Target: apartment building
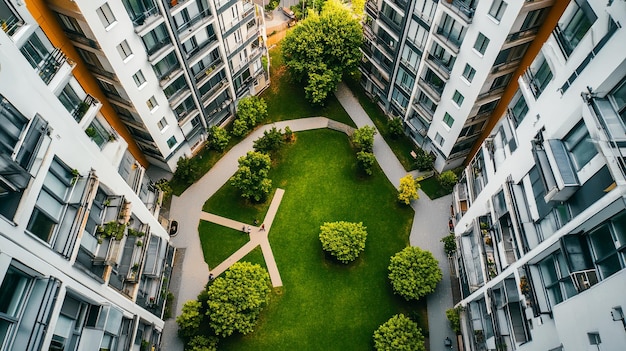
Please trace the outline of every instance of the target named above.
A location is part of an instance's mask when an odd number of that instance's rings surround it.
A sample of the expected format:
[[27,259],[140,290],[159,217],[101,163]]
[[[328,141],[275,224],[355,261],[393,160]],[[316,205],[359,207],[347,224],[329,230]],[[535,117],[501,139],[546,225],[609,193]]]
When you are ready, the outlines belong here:
[[205,144],[207,127],[223,124],[233,117],[238,99],[259,93],[269,85],[268,61],[263,8],[248,1],[169,0],[25,0],[29,7],[36,8],[41,14],[40,22],[46,23],[44,31],[60,27],[60,35],[71,41],[74,62],[85,66],[96,79],[97,90],[101,91],[127,129],[149,163],[169,171],[173,171],[180,156],[193,154]]
[[518,67],[542,25],[553,26],[548,19],[553,3],[564,3],[547,0],[528,1],[520,0],[446,0],[442,1],[424,0],[409,1],[401,0],[368,0],[365,7],[363,60],[360,67],[362,74],[362,85],[389,117],[400,117],[404,122],[406,132],[419,147],[436,156],[435,167],[438,171],[461,166],[487,124],[507,85],[516,80]]
[[626,134],[626,30],[626,5],[624,1],[582,0],[569,3],[551,34],[517,83],[518,88],[491,134],[482,144],[465,169],[461,181],[454,190],[453,205],[458,250],[455,258],[461,294],[463,341],[467,350],[623,350],[626,343],[626,294],[626,164],[625,160]]
[[169,234],[159,221],[161,194],[151,183],[140,165],[128,165],[129,145],[108,122],[101,112],[103,103],[86,93],[75,75],[76,64],[52,44],[22,1],[0,0],[0,151],[0,350],[153,350],[158,348],[164,323],[163,314],[175,249],[168,244]]

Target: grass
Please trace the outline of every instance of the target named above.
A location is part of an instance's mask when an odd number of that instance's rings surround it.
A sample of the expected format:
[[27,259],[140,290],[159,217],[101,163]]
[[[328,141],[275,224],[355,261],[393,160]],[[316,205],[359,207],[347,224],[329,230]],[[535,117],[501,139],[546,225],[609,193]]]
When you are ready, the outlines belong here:
[[[271,62],[270,71],[271,83],[267,90],[261,94],[268,106],[268,118],[260,123],[261,125],[278,121],[321,116],[338,121],[353,127],[357,127],[334,95],[330,96],[325,106],[321,107],[311,106],[305,98],[303,86],[293,81],[284,65],[279,44],[270,51]],[[235,145],[240,142],[243,138],[231,136],[231,140],[224,152],[218,152],[204,148],[192,159],[199,169],[196,181],[209,171],[222,156]],[[178,195],[182,194],[190,185],[183,182],[175,176],[170,182],[173,194]],[[230,125],[226,128],[230,131]]]
[[[277,165],[269,172],[274,186],[285,189],[285,193],[270,233],[270,242],[284,286],[274,290],[270,303],[264,311],[254,332],[245,336],[238,335],[220,341],[220,350],[371,350],[373,331],[394,314],[402,312],[413,316],[417,313],[420,326],[427,332],[426,300],[408,303],[394,294],[387,278],[387,267],[391,256],[407,246],[413,215],[412,208],[399,205],[396,199],[397,192],[378,167],[370,178],[357,177],[355,157],[346,136],[338,132],[327,130],[298,132],[296,143],[287,145],[276,155]],[[326,222],[339,220],[363,222],[369,232],[365,250],[355,262],[345,265],[328,258],[322,250],[318,239],[320,225]],[[222,200],[207,202],[207,210],[214,213],[229,208],[234,212],[225,215],[230,218],[242,217],[236,205],[224,205],[231,187],[228,183],[216,195]],[[238,203],[237,197],[232,197],[230,201]],[[200,236],[204,246],[205,236]]]
[[432,176],[419,182],[422,190],[430,199],[436,199],[444,196],[450,194],[450,191],[446,191],[439,183],[436,176]]
[[262,266],[263,268],[267,269],[267,268],[263,254],[261,248],[257,246],[245,256],[239,261],[246,261],[254,264],[258,264]]
[[253,224],[255,218],[260,221],[264,218],[273,196],[273,192],[271,192],[266,202],[258,204],[251,202],[241,198],[239,191],[235,188],[229,185],[224,187],[204,203],[203,207],[203,211],[211,213],[245,223]]
[[249,241],[249,236],[241,231],[239,231],[206,221],[200,221],[199,228],[200,237],[205,260],[211,269],[214,268],[230,256],[238,249]]
[[387,123],[389,119],[383,112],[377,104],[368,97],[356,78],[350,77],[344,80],[358,99],[360,104],[372,120],[384,139],[392,150],[407,172],[416,169],[415,163],[410,154],[417,147],[408,136],[402,135],[394,138],[389,132]]

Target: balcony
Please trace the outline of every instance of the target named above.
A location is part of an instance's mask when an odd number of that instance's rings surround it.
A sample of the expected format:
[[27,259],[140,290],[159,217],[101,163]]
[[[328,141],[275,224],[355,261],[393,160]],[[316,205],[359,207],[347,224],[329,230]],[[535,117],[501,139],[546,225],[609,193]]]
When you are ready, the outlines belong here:
[[116,75],[115,73],[110,72],[102,67],[100,67],[93,65],[89,64],[85,64],[86,66],[89,70],[90,71],[96,75],[115,82],[119,82],[119,80]]
[[523,30],[509,34],[506,39],[506,46],[510,47],[515,46],[527,41],[531,41],[538,31],[539,27],[535,27],[529,29]]
[[21,18],[14,14],[10,10],[4,11],[0,8],[0,26],[5,33],[9,36],[13,36],[17,31],[18,29],[22,27],[25,23]]
[[454,33],[449,32],[445,31],[442,27],[438,27],[435,33],[436,38],[439,40],[455,54],[459,54],[459,49],[462,43],[462,39],[452,36]]
[[218,71],[218,69],[222,67],[223,62],[221,58],[220,56],[220,58],[216,60],[209,64],[210,66],[194,75],[194,79],[198,86],[202,86],[205,81],[214,73]]
[[205,49],[217,43],[217,39],[215,35],[202,42],[188,52],[186,54],[187,58],[189,62],[194,62],[198,60],[202,55],[205,51]]
[[156,19],[160,14],[159,10],[156,4],[152,3],[151,6],[146,7],[145,5],[141,5],[140,11],[136,11],[133,8],[132,11],[128,11],[131,20],[136,28],[135,27],[135,31],[138,32],[142,29],[139,28],[151,22],[153,18]]
[[38,65],[35,69],[38,74],[41,78],[46,84],[50,84],[53,79],[57,73],[66,62],[69,66],[69,62],[67,56],[59,49],[57,48],[52,52],[41,62]]
[[204,94],[203,94],[201,98],[202,103],[205,104],[210,101],[219,90],[226,85],[226,79],[223,79],[210,88],[211,89]]
[[505,86],[497,88],[493,89],[492,89],[486,92],[479,94],[477,98],[476,99],[476,105],[481,105],[489,101],[495,100],[495,97],[499,96],[504,92]]
[[467,185],[463,178],[460,182],[455,185],[453,193],[453,197],[455,206],[455,217],[458,222],[461,218],[467,211],[470,205],[470,200],[467,193]]
[[432,119],[434,115],[434,111],[428,106],[418,99],[415,99],[413,104],[416,109],[420,114],[422,116],[429,122],[432,122]]
[[[78,122],[82,120],[85,115],[88,115],[88,120],[92,113],[87,113],[93,109],[94,111],[98,109],[101,105],[99,101],[91,95],[87,94],[87,95],[83,101],[79,103],[72,113],[72,117]],[[93,113],[95,116],[95,112]]]
[[85,45],[97,50],[100,50],[101,48],[97,41],[86,37],[84,34],[67,30],[64,32],[69,39],[77,43]]
[[218,0],[215,2],[215,6],[219,13],[221,13],[223,12],[235,4],[239,1],[242,1],[240,0]]
[[425,79],[420,77],[418,81],[418,85],[434,100],[432,101],[439,102],[441,99],[441,95],[443,91],[444,87],[444,85],[438,85],[433,82],[425,80]]
[[172,44],[172,43],[169,37],[166,37],[157,42],[149,48],[146,49],[146,53],[148,54],[148,60],[152,62],[155,60],[158,55],[155,55],[158,53],[164,48]]
[[438,58],[433,55],[429,53],[427,57],[427,61],[433,69],[437,71],[442,77],[443,75],[444,80],[448,80],[449,79],[451,70],[454,63],[454,58],[453,58],[451,63],[447,64],[439,58]]
[[186,30],[190,32],[194,30],[195,26],[194,25],[200,22],[207,22],[202,20],[206,19],[210,19],[211,15],[210,9],[206,9],[187,21],[187,22],[183,23],[176,28],[176,30],[179,35]]
[[474,1],[470,1],[470,5],[464,1],[456,0],[446,0],[439,2],[459,16],[465,23],[467,25],[471,24],[474,14],[475,10],[475,6]]
[[365,4],[365,8],[367,13],[368,14],[374,19],[376,19],[378,15],[378,8],[376,2],[373,0],[367,0]]

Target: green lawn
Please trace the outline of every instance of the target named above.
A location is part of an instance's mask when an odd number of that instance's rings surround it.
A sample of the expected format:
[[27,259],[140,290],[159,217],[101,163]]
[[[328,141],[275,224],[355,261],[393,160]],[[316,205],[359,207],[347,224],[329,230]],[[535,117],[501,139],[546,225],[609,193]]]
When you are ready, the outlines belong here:
[[[413,216],[412,208],[398,205],[395,190],[378,168],[371,178],[358,178],[354,154],[345,135],[336,131],[321,130],[297,133],[296,143],[285,146],[275,158],[279,162],[270,172],[274,187],[285,188],[285,194],[270,232],[270,241],[284,286],[274,290],[270,304],[263,313],[255,331],[247,336],[234,336],[220,342],[220,350],[373,350],[372,335],[376,328],[394,314],[401,312],[417,315],[423,329],[427,332],[426,301],[408,303],[393,294],[387,278],[389,258],[407,245]],[[365,250],[355,262],[345,266],[328,258],[323,252],[318,238],[319,226],[325,222],[341,220],[363,222],[369,231]],[[236,197],[223,196],[232,191],[230,184],[225,186],[215,195],[222,200],[208,202],[205,209],[213,213],[230,207],[233,213],[223,213],[230,218],[242,218],[235,203],[240,203]],[[260,260],[259,254],[251,254],[251,260]],[[201,234],[204,248],[207,237]],[[232,200],[233,205],[223,205]]]
[[432,176],[421,181],[420,182],[421,190],[431,199],[436,199],[444,196],[450,193],[442,188],[438,181],[436,176]]
[[245,233],[213,223],[201,220],[199,226],[199,232],[205,260],[211,269],[213,269],[231,255],[238,249],[249,241],[249,236]]
[[348,78],[343,80],[352,91],[358,99],[360,104],[372,120],[380,133],[392,150],[407,172],[416,169],[415,163],[412,157],[410,156],[411,152],[417,148],[408,136],[404,135],[394,138],[388,133],[388,128],[387,124],[388,118],[384,114],[377,104],[372,101],[365,93],[361,86],[355,78]]

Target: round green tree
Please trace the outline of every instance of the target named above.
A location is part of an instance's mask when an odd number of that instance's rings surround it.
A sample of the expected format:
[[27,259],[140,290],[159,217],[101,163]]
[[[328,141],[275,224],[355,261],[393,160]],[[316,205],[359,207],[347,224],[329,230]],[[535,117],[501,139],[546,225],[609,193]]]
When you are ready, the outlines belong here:
[[408,174],[400,179],[400,182],[398,192],[398,200],[405,205],[409,205],[411,200],[415,200],[419,198],[418,190],[421,186],[416,181],[411,174]]
[[207,146],[212,149],[220,152],[224,151],[228,144],[230,138],[226,130],[217,126],[213,126],[208,129],[208,135]]
[[390,264],[388,268],[389,272],[389,276],[394,292],[407,300],[418,299],[434,291],[437,284],[442,278],[442,273],[438,265],[438,261],[434,257],[431,252],[423,250],[418,247],[409,246],[392,256]]
[[215,279],[208,289],[208,309],[207,314],[210,320],[209,324],[218,336],[226,337],[231,335],[235,332],[246,334],[252,332],[260,314],[269,301],[270,285],[270,279],[267,271],[257,264],[252,264],[248,262],[236,262],[223,275]]
[[249,151],[247,155],[239,158],[239,166],[237,171],[231,179],[231,184],[235,187],[240,190],[242,198],[251,199],[257,202],[265,201],[271,189],[271,181],[268,177],[271,164],[271,160],[269,155],[258,152]]
[[202,307],[202,303],[198,301],[194,300],[190,300],[185,302],[182,309],[182,313],[176,319],[179,328],[178,331],[179,336],[184,340],[188,340],[198,334],[201,323],[203,319],[203,315],[201,313]]
[[364,250],[367,235],[366,228],[361,222],[357,223],[341,221],[337,222],[328,222],[323,224],[320,228],[320,232],[319,237],[322,244],[322,248],[329,253],[339,261],[346,264],[356,259],[360,253]]
[[402,314],[396,314],[378,328],[374,334],[374,341],[375,349],[381,351],[425,351],[424,337],[416,323]]

